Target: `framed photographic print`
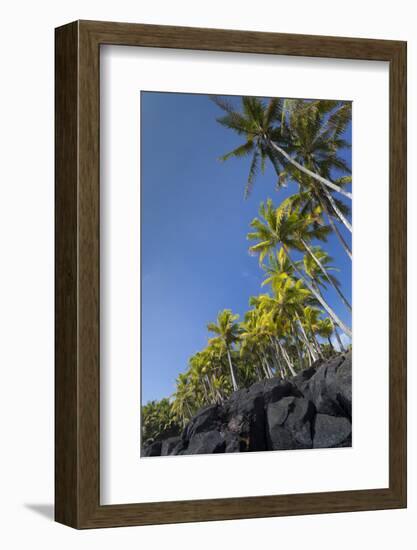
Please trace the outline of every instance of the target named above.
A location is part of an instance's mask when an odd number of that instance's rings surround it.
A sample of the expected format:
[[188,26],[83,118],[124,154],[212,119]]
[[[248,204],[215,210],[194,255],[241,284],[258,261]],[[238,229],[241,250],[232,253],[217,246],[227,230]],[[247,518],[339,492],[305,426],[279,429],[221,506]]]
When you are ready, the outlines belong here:
[[406,507],[406,46],[405,42],[83,21],[56,28],[56,520],[75,529],[396,508]]

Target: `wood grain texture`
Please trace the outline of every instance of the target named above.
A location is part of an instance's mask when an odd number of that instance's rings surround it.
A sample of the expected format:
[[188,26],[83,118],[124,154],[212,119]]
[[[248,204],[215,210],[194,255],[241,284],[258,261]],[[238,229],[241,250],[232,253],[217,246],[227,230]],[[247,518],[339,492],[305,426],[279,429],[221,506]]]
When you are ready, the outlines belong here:
[[77,525],[78,487],[78,472],[77,449],[79,444],[78,433],[78,398],[77,383],[78,379],[77,298],[77,250],[78,230],[77,226],[78,144],[77,114],[78,108],[78,49],[77,45],[78,35],[77,23],[66,26],[65,32],[56,32],[55,73],[56,84],[55,89],[55,226],[55,516],[56,520],[69,525]]
[[[101,22],[78,21],[56,29],[56,520],[76,528],[89,528],[216,520],[398,508],[406,507],[406,46],[405,42],[207,29]],[[100,296],[99,263],[100,238],[99,233],[99,137],[99,54],[101,44],[109,44],[315,57],[389,61],[390,67],[390,363],[390,396],[389,489],[290,495],[102,506],[99,498],[100,476],[100,405],[99,310]]]

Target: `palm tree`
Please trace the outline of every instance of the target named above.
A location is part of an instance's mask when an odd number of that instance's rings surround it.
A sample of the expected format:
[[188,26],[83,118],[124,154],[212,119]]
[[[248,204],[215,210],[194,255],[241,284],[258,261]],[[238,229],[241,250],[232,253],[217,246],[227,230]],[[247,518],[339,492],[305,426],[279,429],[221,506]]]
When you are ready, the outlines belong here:
[[234,391],[239,390],[235,372],[231,356],[231,346],[238,340],[239,330],[239,325],[235,322],[239,317],[239,315],[234,315],[231,310],[226,309],[218,313],[217,319],[217,323],[209,323],[207,326],[208,330],[218,335],[221,340],[224,344],[229,364],[231,378]]
[[[217,119],[220,124],[244,136],[246,140],[243,144],[221,157],[221,161],[234,157],[240,158],[248,155],[252,155],[248,179],[245,191],[245,197],[249,194],[260,165],[262,172],[265,166],[265,162],[268,157],[279,177],[282,172],[283,167],[288,164],[302,173],[314,179],[326,188],[329,188],[351,198],[351,194],[343,190],[343,188],[316,172],[305,166],[289,154],[295,149],[291,141],[292,136],[285,125],[286,131],[280,130],[279,123],[284,127],[285,119],[283,115],[283,100],[276,98],[270,99],[267,106],[262,99],[255,97],[242,97],[242,112],[236,111],[231,103],[217,96],[212,99],[226,114]],[[338,102],[332,102],[334,109]]]
[[[295,148],[297,161],[304,166],[326,178],[330,177],[332,171],[340,171],[345,175],[335,180],[338,186],[343,188],[346,184],[351,183],[350,168],[340,156],[338,152],[342,149],[351,147],[349,143],[341,137],[351,119],[351,102],[317,101],[307,102],[293,99],[289,104],[287,119],[287,125],[282,126],[288,134]],[[329,189],[322,185],[318,185],[315,179],[298,169],[292,164],[288,163],[280,176],[283,183],[288,179],[293,179],[299,183],[300,191],[308,191],[304,197],[315,204],[319,204],[328,217],[329,222],[347,254],[351,257],[351,251],[333,219],[333,216],[344,225],[351,232],[351,225],[347,218],[350,210],[346,204],[333,197]],[[351,194],[344,192],[345,197],[351,198]]]
[[304,255],[303,262],[304,271],[318,289],[328,283],[329,283],[337,293],[347,308],[352,312],[352,308],[350,303],[344,295],[340,288],[340,282],[334,275],[329,273],[329,271],[333,271],[337,269],[331,265],[332,259],[320,246],[316,246],[312,248],[312,253],[309,255]]
[[[289,249],[299,250],[300,246],[296,231],[300,228],[300,224],[297,213],[286,208],[274,208],[269,198],[266,204],[261,203],[259,211],[260,219],[256,218],[251,222],[251,226],[255,231],[249,233],[246,237],[250,240],[255,240],[260,241],[249,249],[251,253],[258,253],[260,263],[276,247],[281,244],[289,260],[294,271],[300,278],[313,295],[334,321],[347,335],[351,337],[351,331],[341,320],[320,294],[301,272],[291,257]],[[319,236],[323,229],[316,229],[316,235]]]
[[314,346],[320,358],[324,359],[323,352],[322,354],[321,348],[316,336],[316,333],[318,333],[320,325],[320,317],[321,311],[314,307],[310,306],[306,306],[303,311],[303,320],[311,336],[314,343]]
[[[242,355],[248,352],[252,353],[257,359],[265,376],[271,379],[274,375],[274,366],[269,356],[270,355],[271,337],[267,320],[261,308],[262,307],[258,307],[246,313],[245,317],[245,321],[241,323],[240,328],[241,353]],[[275,365],[275,371],[280,370],[279,361],[274,361]]]
[[272,283],[272,281],[281,279],[283,280],[289,277],[293,277],[294,270],[282,246],[279,250],[269,254],[267,263],[261,263],[262,267],[266,274],[266,278],[262,282],[261,287]]
[[330,318],[326,318],[324,319],[320,319],[317,323],[317,334],[323,338],[326,338],[328,342],[330,350],[333,352],[335,351],[333,344],[331,340],[331,337],[334,331],[334,326]]
[[180,373],[177,378],[176,383],[176,390],[173,397],[172,409],[176,417],[183,427],[192,416],[194,409],[192,402],[193,397],[190,384],[189,383],[189,377],[187,373]]
[[141,424],[142,430],[142,440],[145,444],[153,442],[162,436],[179,431],[179,427],[176,423],[175,417],[170,400],[168,398],[164,398],[159,401],[154,400],[149,402],[142,407],[142,420]]
[[279,339],[286,336],[288,340],[292,338],[297,349],[299,340],[297,325],[302,334],[301,338],[304,342],[308,351],[312,356],[314,361],[316,359],[315,355],[302,326],[300,326],[298,312],[307,304],[311,301],[312,297],[311,293],[304,285],[302,281],[288,277],[286,278],[276,278],[271,281],[272,292],[272,296],[266,295],[259,296],[259,308],[267,314],[265,321],[272,328],[272,332],[276,337],[275,344],[278,346],[277,355],[281,354],[286,362],[291,374],[295,374],[292,364]]

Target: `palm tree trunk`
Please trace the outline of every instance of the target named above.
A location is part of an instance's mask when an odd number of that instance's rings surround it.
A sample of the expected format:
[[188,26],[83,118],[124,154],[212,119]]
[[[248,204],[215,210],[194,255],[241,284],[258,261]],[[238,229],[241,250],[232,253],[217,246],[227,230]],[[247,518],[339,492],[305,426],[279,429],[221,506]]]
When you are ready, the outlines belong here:
[[209,395],[211,390],[207,389],[207,386],[205,378],[202,378],[202,383],[204,398],[208,404],[210,401]]
[[231,377],[232,381],[232,385],[235,392],[236,391],[239,389],[237,384],[235,374],[234,369],[231,358],[229,347],[226,344],[226,348],[227,354],[230,370]]
[[263,379],[266,375],[268,377],[263,360],[261,355],[258,351],[254,351],[254,355],[255,355],[257,359],[257,363],[255,368],[258,378],[259,381]]
[[313,259],[319,267],[322,272],[328,281],[334,289],[338,294],[342,301],[351,312],[352,310],[351,305],[346,298],[342,292],[329,276],[327,271],[320,261],[316,256],[313,251],[308,245],[304,239],[301,239],[302,244]]
[[268,144],[274,149],[282,155],[285,159],[302,172],[318,181],[323,185],[330,188],[351,199],[352,198],[352,194],[344,190],[339,186],[335,184],[327,179],[313,172],[296,161],[283,149],[270,139],[267,139]]
[[340,220],[351,233],[352,231],[352,227],[350,223],[345,217],[338,207],[337,206],[331,194],[327,189],[323,188],[323,190],[331,205],[334,211]]
[[304,339],[305,343],[310,354],[314,363],[318,358],[315,353],[308,339],[307,335],[305,331],[298,313],[296,313],[297,321],[298,319],[298,324]]
[[272,378],[273,377],[273,373],[271,368],[267,359],[267,357],[263,349],[261,349],[261,353],[263,357],[265,365],[266,365],[267,376],[270,378]]
[[293,336],[295,343],[296,348],[297,350],[297,354],[299,359],[300,365],[300,367],[301,371],[304,367],[304,364],[303,359],[302,352],[300,348],[300,344],[299,337],[296,330],[294,326],[293,327]]
[[335,350],[332,342],[330,337],[331,336],[327,337],[328,342],[331,350],[334,352]]
[[324,205],[324,202],[320,201],[323,206],[327,215],[328,220],[337,237],[348,257],[352,260],[352,253],[349,247],[343,237],[334,221],[332,216],[328,213],[327,205]]
[[285,372],[282,366],[281,359],[277,349],[277,348],[276,344],[271,350],[271,354],[272,360],[275,366],[276,373],[281,375],[281,378],[285,379]]
[[283,247],[293,268],[310,291],[316,298],[326,311],[336,324],[340,327],[343,332],[351,338],[352,334],[351,330],[343,323],[336,314],[322,297],[312,286],[306,279],[295,264],[292,259],[286,246],[284,244]]
[[279,339],[277,338],[275,339],[274,340],[275,344],[277,345],[292,375],[295,376],[296,374],[291,361],[288,355],[284,349]]
[[324,360],[324,356],[321,349],[320,345],[317,339],[313,329],[311,325],[311,323],[309,323],[309,327],[310,331],[314,344],[316,350],[319,356],[322,360]]
[[261,380],[266,377],[267,378],[272,378],[273,376],[268,362],[266,359],[265,354],[261,351],[261,352],[256,354],[260,365],[261,366],[260,373],[261,375],[260,380]]
[[275,352],[276,357],[278,365],[279,365],[279,369],[281,376],[282,379],[284,379],[286,374],[280,360],[281,358],[284,359],[284,362],[287,362],[285,357],[284,356],[280,351],[280,347],[278,347],[277,342],[278,339],[276,339],[271,336],[269,337],[270,341]]
[[333,325],[335,334],[338,342],[339,346],[341,352],[345,352],[346,351],[344,347],[336,326]]
[[266,377],[270,379],[274,376],[273,375],[268,363],[266,359],[264,358],[263,360],[265,365],[265,369]]

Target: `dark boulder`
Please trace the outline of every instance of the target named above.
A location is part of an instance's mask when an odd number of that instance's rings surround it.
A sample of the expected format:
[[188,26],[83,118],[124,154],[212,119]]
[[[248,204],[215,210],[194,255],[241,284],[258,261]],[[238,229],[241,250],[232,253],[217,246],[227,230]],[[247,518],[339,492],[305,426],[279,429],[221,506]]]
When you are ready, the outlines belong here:
[[162,443],[161,452],[161,456],[167,456],[172,454],[174,450],[181,441],[181,437],[172,437],[165,439]]
[[314,433],[313,448],[326,448],[346,446],[351,446],[351,435],[352,431],[351,427],[351,423],[348,418],[342,417],[337,417],[324,414],[317,414],[315,418],[314,427]]
[[352,414],[352,355],[350,352],[346,357],[345,361],[338,367],[335,378],[334,384],[329,389],[336,399],[343,410],[346,411],[347,415],[351,418]]
[[263,394],[258,393],[252,394],[248,391],[242,398],[229,402],[226,409],[227,413],[227,417],[229,420],[227,425],[229,430],[239,435],[240,440],[245,446],[247,451],[261,451],[266,450],[265,431],[265,415]]
[[270,404],[267,409],[267,434],[268,448],[272,450],[311,448],[313,446],[312,433],[312,421],[315,415],[315,408],[313,404],[305,398],[290,397],[286,397],[275,403]]
[[143,457],[160,456],[161,454],[162,442],[160,441],[156,441],[152,443],[144,446],[142,455]]
[[187,447],[187,443],[184,442],[182,438],[180,438],[178,443],[172,449],[170,453],[170,456],[173,456],[181,454],[186,448]]
[[219,428],[220,422],[220,407],[216,404],[210,405],[203,408],[192,418],[185,428],[182,436],[184,441],[189,441],[195,434]]
[[263,390],[263,397],[265,406],[269,405],[270,403],[274,403],[285,397],[293,396],[296,397],[303,397],[296,385],[292,381],[277,379],[279,378],[273,378],[265,380]]
[[295,386],[301,395],[307,397],[308,391],[308,385],[309,381],[317,371],[316,366],[312,366],[304,370],[292,378],[290,380],[291,384]]
[[225,452],[226,444],[225,439],[219,431],[215,430],[212,430],[207,432],[195,434],[190,441],[188,447],[183,451],[178,454],[206,454],[221,453]]
[[351,417],[352,398],[351,385],[351,354],[346,355],[348,356],[340,355],[321,366],[308,382],[308,385],[304,392],[305,396],[313,401],[318,413],[342,417],[347,416]]
[[225,453],[243,452],[247,450],[247,445],[245,441],[240,437],[238,433],[229,431],[224,432],[225,446]]

